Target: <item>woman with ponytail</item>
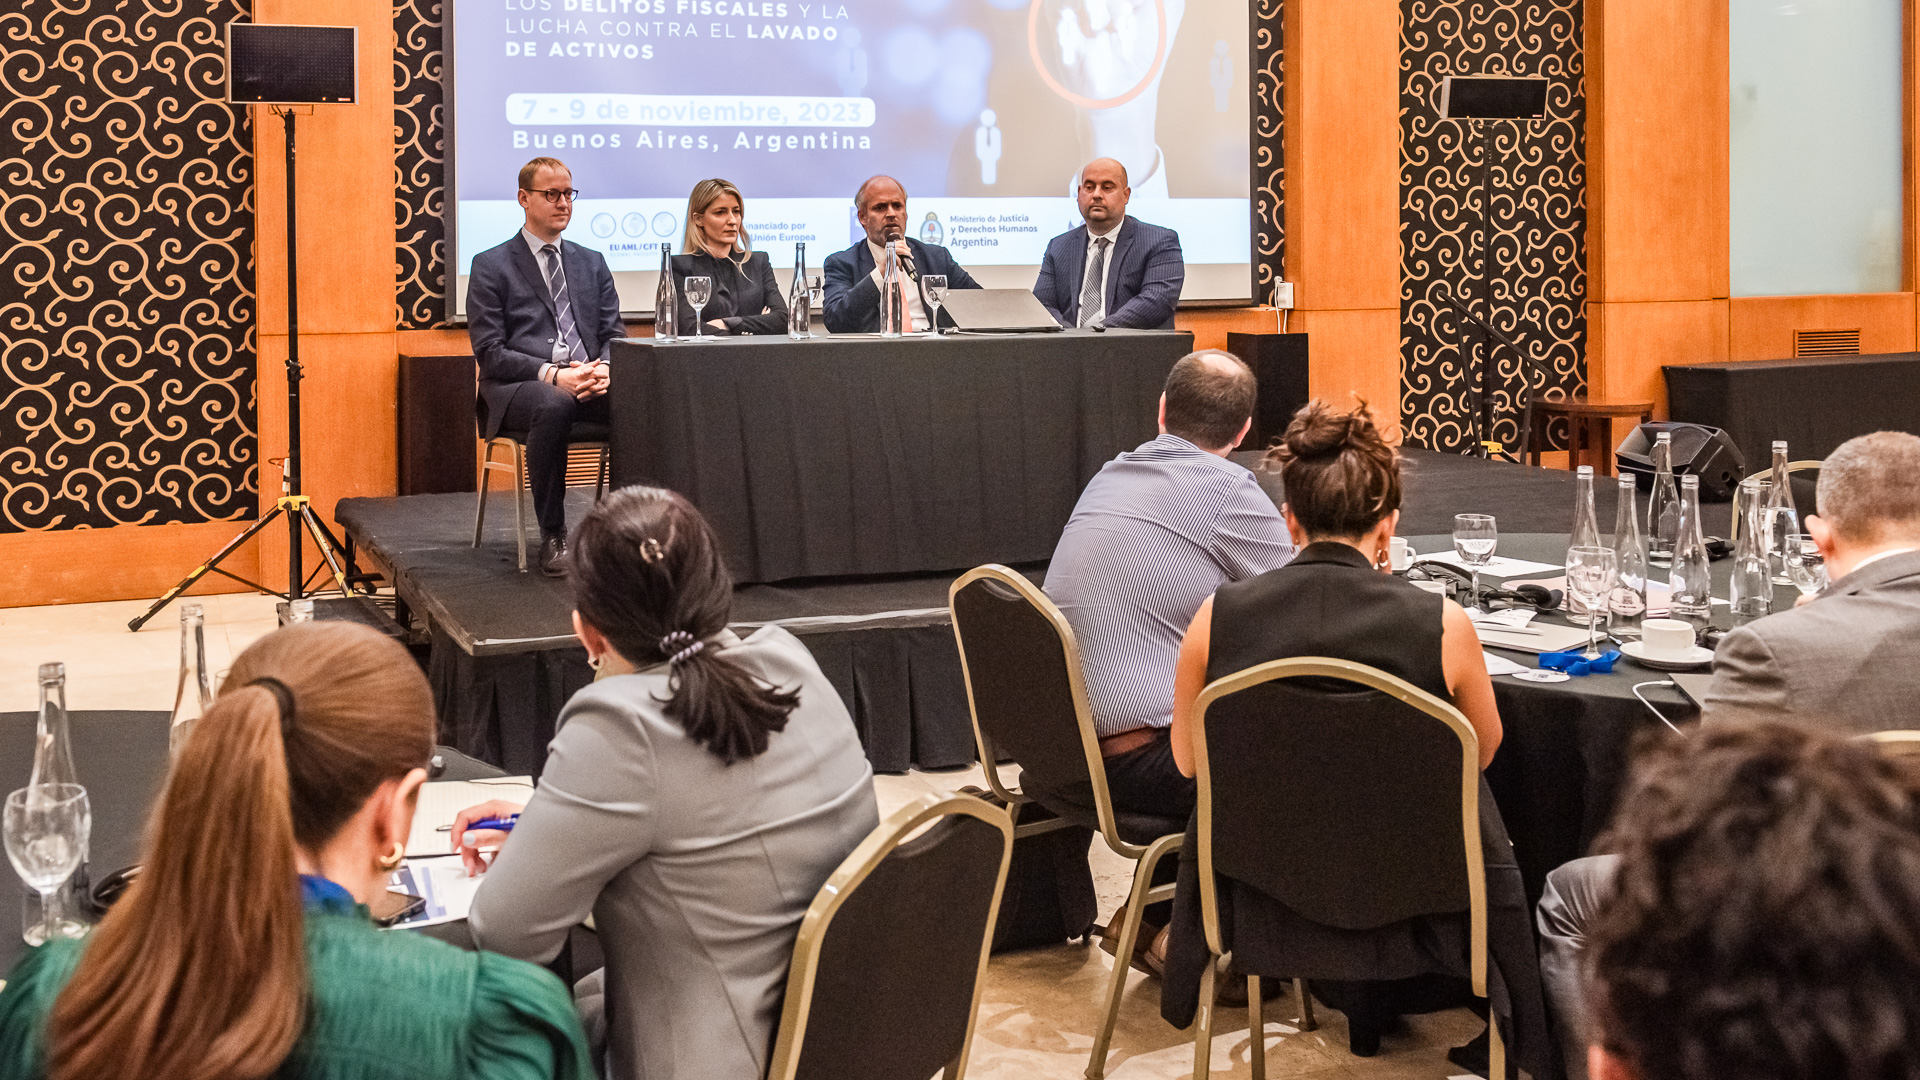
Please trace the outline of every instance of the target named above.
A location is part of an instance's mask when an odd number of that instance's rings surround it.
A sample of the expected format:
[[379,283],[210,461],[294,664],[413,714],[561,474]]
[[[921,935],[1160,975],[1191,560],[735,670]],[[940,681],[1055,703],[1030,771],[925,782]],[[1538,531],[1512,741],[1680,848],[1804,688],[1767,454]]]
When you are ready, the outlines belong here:
[[[540,962],[556,956],[572,926],[593,915],[607,964],[578,987],[584,1005],[604,987],[608,1077],[751,1080],[764,1074],[797,927],[820,885],[879,822],[872,775],[849,713],[805,647],[779,626],[764,626],[744,639],[728,630],[733,586],[709,526],[685,498],[663,489],[631,487],[609,493],[577,526],[568,546],[575,628],[600,676],[564,707],[535,793],[525,807],[494,801],[462,812],[453,835],[471,870],[487,874],[471,906],[470,926],[482,947]],[[511,834],[466,830],[471,821],[520,812]],[[489,862],[480,849],[496,845],[499,853]]]
[[312,623],[270,633],[237,657],[220,695],[184,745],[150,821],[142,874],[87,939],[35,947],[12,971],[0,1000],[0,1075],[15,1080],[255,1080],[273,1076],[379,1078],[591,1077],[579,1024],[563,987],[549,973],[520,961],[468,952],[414,934],[375,930],[364,909],[401,858],[433,743],[434,713],[428,684],[404,648],[371,630],[345,623]]

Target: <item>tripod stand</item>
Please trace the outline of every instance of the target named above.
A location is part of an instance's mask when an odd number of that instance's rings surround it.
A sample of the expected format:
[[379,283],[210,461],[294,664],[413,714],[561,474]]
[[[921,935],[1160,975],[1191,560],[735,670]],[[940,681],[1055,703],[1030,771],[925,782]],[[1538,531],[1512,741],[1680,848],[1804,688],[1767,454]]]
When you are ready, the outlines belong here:
[[[1449,289],[1441,298],[1453,308],[1462,321],[1462,356],[1466,354],[1467,323],[1471,323],[1492,339],[1495,346],[1505,345],[1520,362],[1522,378],[1526,392],[1518,452],[1513,456],[1515,461],[1524,463],[1525,456],[1532,443],[1532,423],[1534,396],[1531,374],[1540,374],[1544,382],[1551,383],[1551,374],[1513,338],[1476,313]],[[1474,403],[1475,430],[1482,457],[1490,456],[1492,415],[1491,392],[1486,384],[1494,350],[1490,348],[1486,362],[1481,366],[1476,384],[1468,388]]]
[[[216,573],[247,586],[292,602],[304,596],[306,580],[303,570],[303,537],[312,536],[341,595],[349,595],[349,583],[357,577],[349,557],[336,554],[344,548],[312,509],[310,499],[301,492],[301,428],[300,385],[303,375],[298,348],[295,113],[291,107],[273,109],[284,121],[286,140],[286,185],[288,350],[286,364],[288,396],[288,454],[283,463],[282,492],[274,507],[189,574],[128,625],[131,631],[137,631],[164,607],[210,573]],[[287,521],[289,544],[289,584],[283,593],[222,569],[221,562],[284,515]]]

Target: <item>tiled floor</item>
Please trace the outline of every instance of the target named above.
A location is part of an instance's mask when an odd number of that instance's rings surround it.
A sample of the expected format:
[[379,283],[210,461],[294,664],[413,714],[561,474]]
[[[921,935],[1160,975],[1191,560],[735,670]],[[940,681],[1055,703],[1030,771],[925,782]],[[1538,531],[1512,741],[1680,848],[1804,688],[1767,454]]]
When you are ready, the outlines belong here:
[[[162,612],[137,635],[125,627],[148,603],[126,602],[0,610],[0,711],[25,711],[37,707],[36,668],[45,661],[66,663],[70,709],[169,709],[174,701],[179,641],[177,605]],[[998,957],[990,963],[968,1074],[974,1080],[1079,1080],[1084,1074],[1112,961],[1095,947],[1071,944]],[[1290,994],[1266,1006],[1267,1067],[1272,1076],[1353,1080],[1437,1080],[1460,1073],[1445,1061],[1446,1048],[1472,1038],[1483,1025],[1464,1009],[1409,1019],[1406,1029],[1388,1036],[1378,1057],[1360,1060],[1347,1053],[1345,1021],[1335,1010],[1317,1008],[1318,1030],[1302,1033],[1293,1026],[1298,1004]],[[1174,1029],[1158,1016],[1158,983],[1132,973],[1107,1061],[1111,1080],[1158,1080],[1192,1074],[1192,1034]],[[276,626],[274,597],[224,593],[196,598],[205,611],[209,668],[223,673],[239,650]],[[876,790],[883,815],[924,791],[984,784],[976,768],[948,773],[876,777]],[[1244,1011],[1220,1013],[1212,1056],[1214,1076],[1249,1077],[1249,1042]],[[1091,855],[1103,918],[1118,906],[1130,883],[1131,866],[1096,841]]]

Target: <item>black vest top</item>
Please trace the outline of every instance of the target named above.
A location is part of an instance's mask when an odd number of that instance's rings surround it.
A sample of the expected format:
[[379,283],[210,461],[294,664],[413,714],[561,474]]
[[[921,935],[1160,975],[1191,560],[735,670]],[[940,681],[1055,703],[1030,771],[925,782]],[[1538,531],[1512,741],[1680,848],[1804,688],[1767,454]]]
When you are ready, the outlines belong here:
[[1451,702],[1442,662],[1443,598],[1374,568],[1360,551],[1342,542],[1315,542],[1305,547],[1290,564],[1247,580],[1225,585],[1214,594],[1207,675],[1208,682],[1267,661],[1302,656],[1322,656],[1370,665]]

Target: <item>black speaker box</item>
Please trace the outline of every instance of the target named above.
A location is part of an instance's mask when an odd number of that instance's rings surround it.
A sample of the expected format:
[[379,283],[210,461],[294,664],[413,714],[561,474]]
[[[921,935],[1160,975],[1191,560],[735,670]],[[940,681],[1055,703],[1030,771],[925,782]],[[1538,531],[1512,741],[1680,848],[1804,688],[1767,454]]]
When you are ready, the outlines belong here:
[[1651,490],[1654,474],[1652,454],[1658,433],[1669,432],[1672,442],[1672,467],[1676,476],[1690,474],[1700,477],[1701,498],[1707,501],[1729,501],[1747,472],[1743,456],[1724,430],[1704,425],[1678,422],[1651,422],[1641,424],[1622,441],[1616,450],[1616,463],[1620,473],[1633,475],[1640,491]]
[[354,103],[357,93],[357,28],[352,26],[307,26],[231,22],[226,24],[228,55],[227,102],[245,104],[293,104]]

